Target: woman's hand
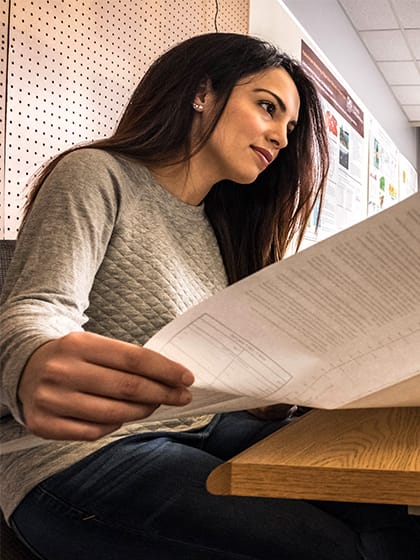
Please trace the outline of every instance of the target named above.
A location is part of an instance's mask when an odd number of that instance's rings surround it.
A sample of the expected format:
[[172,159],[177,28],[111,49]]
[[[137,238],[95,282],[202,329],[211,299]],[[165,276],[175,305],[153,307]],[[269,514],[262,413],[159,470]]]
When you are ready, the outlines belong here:
[[191,401],[191,394],[188,388],[194,381],[192,373],[181,365],[153,351],[132,344],[86,332],[78,332],[47,342],[33,353],[24,370],[19,386],[18,395],[23,407],[25,423],[31,433],[47,439],[74,440],[95,440],[119,428],[123,423],[148,418],[161,404],[183,406]]
[[248,412],[256,417],[261,420],[270,421],[282,420],[292,416],[296,408],[298,408],[293,405],[287,404],[280,403],[282,404],[275,404],[248,410]]

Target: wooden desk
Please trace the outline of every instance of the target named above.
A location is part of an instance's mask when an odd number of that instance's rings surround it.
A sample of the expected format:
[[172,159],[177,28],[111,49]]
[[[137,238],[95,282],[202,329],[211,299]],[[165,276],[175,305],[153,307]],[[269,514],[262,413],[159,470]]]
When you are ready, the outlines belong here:
[[310,499],[397,504],[420,505],[420,408],[389,408],[385,409],[321,410],[312,411],[215,469],[208,478],[207,485],[209,492],[216,494]]

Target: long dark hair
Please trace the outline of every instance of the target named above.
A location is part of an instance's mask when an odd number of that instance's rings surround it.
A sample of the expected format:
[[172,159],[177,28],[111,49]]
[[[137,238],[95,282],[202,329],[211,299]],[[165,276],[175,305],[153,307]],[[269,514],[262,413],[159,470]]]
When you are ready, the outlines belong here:
[[[137,159],[147,166],[185,162],[205,144],[217,124],[233,89],[239,80],[271,68],[284,68],[294,80],[300,97],[299,123],[290,135],[288,145],[251,185],[239,185],[231,181],[222,181],[214,185],[204,200],[205,210],[217,236],[229,280],[233,282],[283,257],[288,246],[293,239],[299,247],[307,223],[316,200],[322,197],[328,169],[328,148],[322,111],[314,85],[297,62],[266,41],[246,35],[226,33],[212,33],[193,37],[177,45],[158,58],[149,68],[135,90],[113,135],[108,138],[88,143],[89,147],[99,148]],[[198,143],[192,144],[191,132],[194,113],[192,103],[197,92],[209,80],[218,102],[213,117]],[[24,220],[44,180],[67,153],[86,146],[79,145],[57,156],[37,176],[29,195]]]

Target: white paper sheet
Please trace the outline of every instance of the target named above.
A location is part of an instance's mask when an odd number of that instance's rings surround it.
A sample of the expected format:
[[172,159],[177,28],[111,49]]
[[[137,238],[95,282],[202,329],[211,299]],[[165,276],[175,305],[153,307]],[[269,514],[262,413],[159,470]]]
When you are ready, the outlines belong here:
[[[190,310],[169,324],[145,345],[183,364],[194,372],[193,402],[182,410],[182,414],[190,414],[249,408],[272,403],[289,403],[321,408],[334,408],[368,406],[420,406],[420,193],[416,193],[400,203],[291,257],[268,267],[231,286]],[[161,407],[154,415],[154,420],[180,414],[175,408]]]

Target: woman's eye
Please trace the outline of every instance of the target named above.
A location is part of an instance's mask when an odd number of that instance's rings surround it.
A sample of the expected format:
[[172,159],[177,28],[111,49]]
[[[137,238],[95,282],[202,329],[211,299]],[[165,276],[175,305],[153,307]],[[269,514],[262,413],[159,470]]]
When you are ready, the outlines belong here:
[[259,103],[262,108],[271,116],[275,113],[275,108],[276,110],[274,103],[273,103],[269,101],[262,101]]

